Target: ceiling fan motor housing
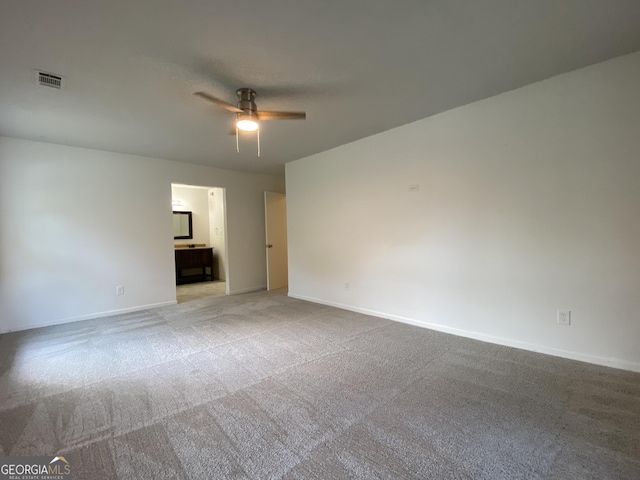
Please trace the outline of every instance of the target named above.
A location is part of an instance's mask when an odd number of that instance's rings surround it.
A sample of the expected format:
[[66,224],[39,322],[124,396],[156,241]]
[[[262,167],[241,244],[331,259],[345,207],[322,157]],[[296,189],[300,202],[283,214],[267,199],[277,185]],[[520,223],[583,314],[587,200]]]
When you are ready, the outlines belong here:
[[256,92],[249,88],[239,88],[236,92],[239,99],[238,102],[238,108],[242,110],[246,113],[252,116],[255,115],[257,108],[255,102],[255,98]]

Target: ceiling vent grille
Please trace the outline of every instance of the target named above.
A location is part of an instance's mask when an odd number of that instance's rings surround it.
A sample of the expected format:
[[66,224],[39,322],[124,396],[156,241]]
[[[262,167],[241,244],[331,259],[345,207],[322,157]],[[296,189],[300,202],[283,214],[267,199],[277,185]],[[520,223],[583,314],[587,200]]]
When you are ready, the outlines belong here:
[[51,88],[61,89],[63,82],[63,77],[58,75],[40,71],[36,71],[37,79],[38,84],[42,86],[53,87]]

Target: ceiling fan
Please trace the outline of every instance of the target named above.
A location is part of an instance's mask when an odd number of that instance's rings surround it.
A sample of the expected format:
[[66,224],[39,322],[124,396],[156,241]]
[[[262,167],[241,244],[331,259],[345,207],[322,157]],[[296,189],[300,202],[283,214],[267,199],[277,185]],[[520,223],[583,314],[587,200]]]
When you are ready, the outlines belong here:
[[306,117],[306,112],[296,112],[274,111],[258,110],[255,101],[256,92],[249,88],[239,88],[236,92],[238,98],[237,107],[231,104],[202,91],[193,94],[219,106],[231,112],[236,114],[235,130],[236,138],[236,149],[239,153],[238,131],[257,132],[258,150],[258,156],[260,156],[259,121],[270,120],[300,119],[304,120]]

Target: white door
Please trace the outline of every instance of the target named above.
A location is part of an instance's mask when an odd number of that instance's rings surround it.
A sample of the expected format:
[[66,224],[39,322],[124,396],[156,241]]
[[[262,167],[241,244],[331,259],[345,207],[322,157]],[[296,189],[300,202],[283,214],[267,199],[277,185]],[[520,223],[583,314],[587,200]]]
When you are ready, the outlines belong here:
[[267,281],[267,290],[279,289],[288,286],[287,232],[286,219],[286,195],[284,194],[269,192],[265,192],[265,214],[266,236]]

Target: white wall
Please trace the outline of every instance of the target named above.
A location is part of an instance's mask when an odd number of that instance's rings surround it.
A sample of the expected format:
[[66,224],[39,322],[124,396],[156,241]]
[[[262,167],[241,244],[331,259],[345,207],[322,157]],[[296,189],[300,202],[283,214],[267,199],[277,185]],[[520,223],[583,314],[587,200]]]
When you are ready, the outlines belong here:
[[[640,91],[640,53],[635,53],[494,97],[288,164],[286,168],[288,215],[290,295],[392,318],[475,338],[568,357],[640,371]],[[556,324],[557,309],[572,310],[572,326]],[[419,191],[411,191],[408,186],[418,184]]]
[[172,200],[180,200],[185,204],[182,206],[175,206],[171,208],[176,211],[192,211],[192,223],[193,239],[174,239],[174,245],[193,244],[204,244],[209,246],[210,240],[209,205],[208,194],[206,188],[192,187],[177,185],[172,185]]
[[217,259],[217,268],[215,274],[217,280],[226,280],[226,252],[225,233],[226,229],[225,225],[224,206],[224,189],[220,188],[212,188],[208,190],[209,212],[210,238],[210,244],[214,249]]
[[[163,160],[0,137],[0,332],[30,328],[175,302],[175,282],[171,203],[171,183],[216,185],[226,188],[228,223],[228,287],[231,293],[266,287],[263,190],[284,191],[283,178],[241,173]],[[125,295],[115,296],[115,285],[124,285]]]

